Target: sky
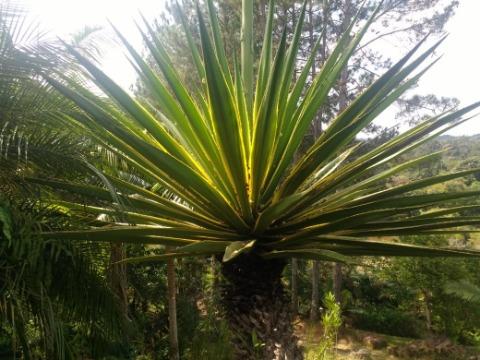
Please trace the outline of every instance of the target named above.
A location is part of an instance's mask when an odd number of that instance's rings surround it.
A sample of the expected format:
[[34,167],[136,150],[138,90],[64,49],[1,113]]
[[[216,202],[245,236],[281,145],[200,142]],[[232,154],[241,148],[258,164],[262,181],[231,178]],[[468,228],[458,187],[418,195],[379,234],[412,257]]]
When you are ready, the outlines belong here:
[[[164,9],[164,0],[84,0],[80,1],[68,0],[20,0],[28,12],[30,17],[41,24],[41,28],[48,32],[49,36],[57,36],[66,40],[72,34],[78,32],[86,26],[101,26],[107,37],[114,38],[109,21],[117,27],[137,49],[142,49],[142,41],[135,24],[140,18],[140,13],[149,20],[158,17]],[[121,46],[111,42],[103,46],[102,62],[105,72],[119,83],[123,87],[127,88],[136,80],[136,74],[127,59]]]
[[[478,15],[480,14],[480,0],[460,0],[460,5],[454,17],[447,23],[446,30],[449,35],[445,42],[440,47],[439,54],[443,55],[437,64],[423,76],[419,85],[418,92],[425,93],[432,93],[441,96],[457,97],[464,106],[480,100],[480,23]],[[462,135],[469,135],[480,133],[480,117],[469,121],[453,130],[449,134]]]
[[[450,34],[437,53],[443,55],[439,62],[422,78],[416,92],[422,94],[432,93],[441,96],[457,97],[464,106],[480,99],[480,46],[478,40],[480,36],[480,22],[478,16],[480,12],[480,0],[461,0],[455,16],[447,24],[446,31]],[[141,49],[141,40],[134,24],[134,19],[138,19],[139,10],[150,20],[161,14],[164,4],[163,0],[85,0],[81,1],[65,0],[22,0],[29,12],[31,17],[37,19],[50,34],[61,37],[65,37],[80,30],[86,25],[100,25],[110,30],[107,19],[113,22],[121,31],[137,48]],[[124,87],[128,88],[135,80],[135,73],[126,60],[121,47],[111,44],[105,47],[102,63],[105,71]],[[469,135],[480,133],[480,116],[448,132],[453,135]],[[391,122],[386,117],[393,118],[388,112],[382,121]]]

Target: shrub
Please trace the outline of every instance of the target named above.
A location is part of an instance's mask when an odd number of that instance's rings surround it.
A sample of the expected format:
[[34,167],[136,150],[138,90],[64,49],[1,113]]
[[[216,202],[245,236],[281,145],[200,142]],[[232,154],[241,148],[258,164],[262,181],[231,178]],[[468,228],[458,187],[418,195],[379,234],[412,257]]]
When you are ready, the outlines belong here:
[[395,336],[408,337],[419,337],[421,325],[418,319],[416,319],[414,315],[395,308],[371,305],[363,309],[351,310],[350,312],[353,316],[353,325],[357,328]]
[[[307,350],[306,360],[323,360],[334,359],[335,357],[333,350],[337,339],[338,331],[342,323],[341,314],[341,308],[334,296],[330,291],[325,296],[323,301],[325,309],[322,318],[323,334],[318,344]],[[311,339],[312,335],[307,336]]]

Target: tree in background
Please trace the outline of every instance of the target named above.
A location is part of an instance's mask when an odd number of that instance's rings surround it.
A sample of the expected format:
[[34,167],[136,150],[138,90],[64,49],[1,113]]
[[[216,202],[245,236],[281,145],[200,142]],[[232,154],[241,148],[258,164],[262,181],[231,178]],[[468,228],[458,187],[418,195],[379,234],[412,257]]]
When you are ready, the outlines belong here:
[[[392,52],[385,41],[393,41],[405,48],[426,35],[442,36],[447,22],[452,17],[459,2],[454,0],[437,0],[433,1],[417,0],[413,1],[399,0],[382,1],[381,8],[368,35],[349,61],[349,65],[342,75],[342,80],[336,84],[329,100],[329,105],[320,111],[319,121],[328,124],[330,119],[344,107],[346,101],[351,101],[359,93],[369,86],[379,73],[391,66],[392,60],[388,54]],[[309,0],[303,35],[300,40],[297,66],[301,68],[312,51],[316,41],[320,38],[322,45],[318,49],[312,65],[314,74],[320,69],[334,46],[357,13],[360,21],[366,21],[370,12],[377,6],[378,1],[339,0],[334,1],[320,0]],[[179,74],[186,79],[188,84],[196,84],[198,80],[190,70],[194,65],[190,56],[185,36],[180,30],[182,21],[186,21],[191,30],[194,42],[199,43],[198,25],[195,14],[195,1],[183,0],[182,7],[186,16],[183,20],[173,1],[166,3],[166,12],[156,21],[156,30],[174,59],[178,60]],[[228,0],[215,1],[227,55],[240,52],[240,35],[238,28],[241,18],[241,2]],[[276,23],[273,29],[274,43],[278,43],[284,26],[292,34],[304,1],[282,0],[275,3]],[[401,98],[401,114],[407,113],[412,115],[420,109],[435,111],[445,107],[449,108],[457,105],[454,99],[438,97],[431,95],[417,95]],[[267,0],[255,1],[255,13],[259,18],[254,27],[253,45],[256,50],[261,48]]]
[[[355,324],[370,330],[384,332],[394,335],[406,336],[439,335],[468,344],[472,344],[472,339],[468,334],[477,330],[480,319],[480,313],[474,302],[470,302],[467,294],[480,282],[476,269],[478,265],[476,261],[444,259],[425,259],[399,258],[382,261],[375,265],[375,273],[371,274],[372,283],[379,283],[379,295],[371,298],[379,302],[370,301],[370,313],[366,312],[357,320]],[[401,239],[405,242],[424,245],[428,244],[447,245],[449,241],[449,235],[432,237],[420,236],[409,236]],[[464,301],[458,301],[454,296],[463,297],[458,285],[469,283],[464,288]],[[382,304],[380,297],[386,299]],[[401,318],[410,320],[401,322]],[[381,314],[385,317],[380,322]]]

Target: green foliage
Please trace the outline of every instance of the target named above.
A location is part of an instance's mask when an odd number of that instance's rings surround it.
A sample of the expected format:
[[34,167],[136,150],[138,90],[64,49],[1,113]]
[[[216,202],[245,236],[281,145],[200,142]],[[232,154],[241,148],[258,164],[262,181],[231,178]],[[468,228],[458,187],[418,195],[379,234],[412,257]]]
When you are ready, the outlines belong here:
[[480,303],[480,287],[471,283],[467,280],[463,280],[465,279],[455,282],[450,282],[446,283],[444,289],[446,293],[450,295],[454,295],[459,298],[465,301],[469,302]]
[[410,288],[389,281],[390,278],[379,278],[377,272],[384,267],[383,262],[377,262],[373,267],[372,272],[363,273],[361,270],[359,274],[354,271],[349,277],[346,286],[352,298],[346,309],[346,312],[351,320],[355,328],[397,336],[412,337],[417,337],[421,335],[419,331],[420,325],[415,314],[407,308],[403,308],[402,304],[414,301],[415,297]]
[[415,315],[404,310],[387,306],[377,305],[366,305],[360,309],[349,311],[352,315],[354,328],[395,336],[414,338],[418,338],[422,334],[418,331],[421,325]]
[[331,291],[325,295],[323,300],[324,310],[321,321],[323,333],[317,344],[308,348],[306,352],[306,360],[324,360],[335,359],[335,352],[334,347],[337,341],[338,331],[342,323],[341,312],[341,308]]
[[206,315],[200,322],[198,326],[193,333],[193,338],[185,352],[184,357],[189,360],[208,360],[213,358],[221,360],[232,360],[232,351],[228,326],[225,321],[214,316],[212,316],[208,311]]
[[472,345],[478,349],[480,350],[480,329],[477,328],[469,331],[465,331],[463,334],[464,339],[467,344]]
[[[176,264],[176,276],[178,289],[177,300],[177,314],[179,347],[181,359],[206,359],[217,358],[225,360],[231,359],[231,349],[230,336],[227,325],[221,317],[218,302],[218,290],[216,286],[217,276],[214,271],[216,264],[196,259],[184,259]],[[153,265],[132,265],[128,267],[128,275],[130,294],[129,312],[139,331],[134,336],[132,342],[135,356],[140,357],[160,359],[168,359],[168,311],[166,281],[166,264],[157,264]],[[128,256],[154,256],[160,249],[149,248],[139,245],[129,245],[127,249]]]
[[254,329],[251,335],[251,342],[253,347],[254,359],[256,360],[260,360],[263,349],[265,347],[265,343],[260,340],[255,330]]
[[[219,265],[212,259],[210,263],[198,263],[198,261],[191,261],[189,265],[184,270],[184,276],[179,276],[179,283],[182,287],[182,277],[185,281],[182,290],[186,299],[190,299],[195,298],[197,302],[189,305],[197,310],[197,319],[194,327],[188,333],[183,331],[184,345],[183,357],[188,360],[208,360],[213,358],[221,360],[232,360],[232,347],[230,339],[231,338],[227,323],[221,316],[221,310],[219,307],[219,289],[217,283],[216,267]],[[201,283],[191,283],[195,280],[202,279]]]
[[338,331],[340,327],[342,322],[341,315],[341,309],[340,305],[336,300],[332,293],[327,293],[324,298],[324,313],[322,316],[323,336],[323,340],[326,345],[324,346],[332,351],[332,347],[335,345],[337,338]]
[[[355,297],[354,306],[351,310],[355,326],[360,328],[398,336],[419,337],[432,333],[447,336],[454,340],[466,343],[470,342],[467,334],[477,329],[480,321],[480,312],[473,302],[461,301],[455,293],[447,290],[451,285],[467,279],[473,284],[478,284],[480,279],[476,270],[478,266],[478,261],[469,260],[400,258],[373,262],[374,270],[366,274],[371,278],[362,277],[361,286],[355,286],[352,291]],[[403,237],[404,242],[439,245],[448,243],[447,237],[437,236],[433,238],[418,236]]]
[[6,241],[11,242],[12,238],[12,228],[11,230],[12,224],[11,217],[8,211],[8,208],[4,207],[0,208],[0,228],[2,231],[2,237],[4,241]]
[[[71,358],[83,353],[101,355],[105,349],[104,345],[115,339],[119,341],[126,324],[120,313],[115,297],[100,274],[91,254],[99,249],[79,243],[77,244],[45,241],[38,236],[39,229],[45,228],[52,229],[69,227],[69,219],[53,210],[28,203],[14,203],[3,200],[0,204],[0,208],[3,214],[10,214],[11,237],[0,236],[0,313],[2,331],[12,332],[12,351],[18,351],[19,345],[25,357],[38,352],[42,357]],[[83,347],[77,338],[88,339],[88,347]]]

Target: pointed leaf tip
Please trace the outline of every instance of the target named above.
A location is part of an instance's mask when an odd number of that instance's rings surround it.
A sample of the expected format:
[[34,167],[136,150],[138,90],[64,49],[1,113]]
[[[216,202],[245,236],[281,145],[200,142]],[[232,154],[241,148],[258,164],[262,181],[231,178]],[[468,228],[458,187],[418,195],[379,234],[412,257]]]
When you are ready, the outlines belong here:
[[225,250],[225,252],[222,261],[225,262],[231,261],[233,259],[243,253],[249,252],[252,249],[256,242],[256,240],[253,240],[249,241],[237,241],[230,244]]

